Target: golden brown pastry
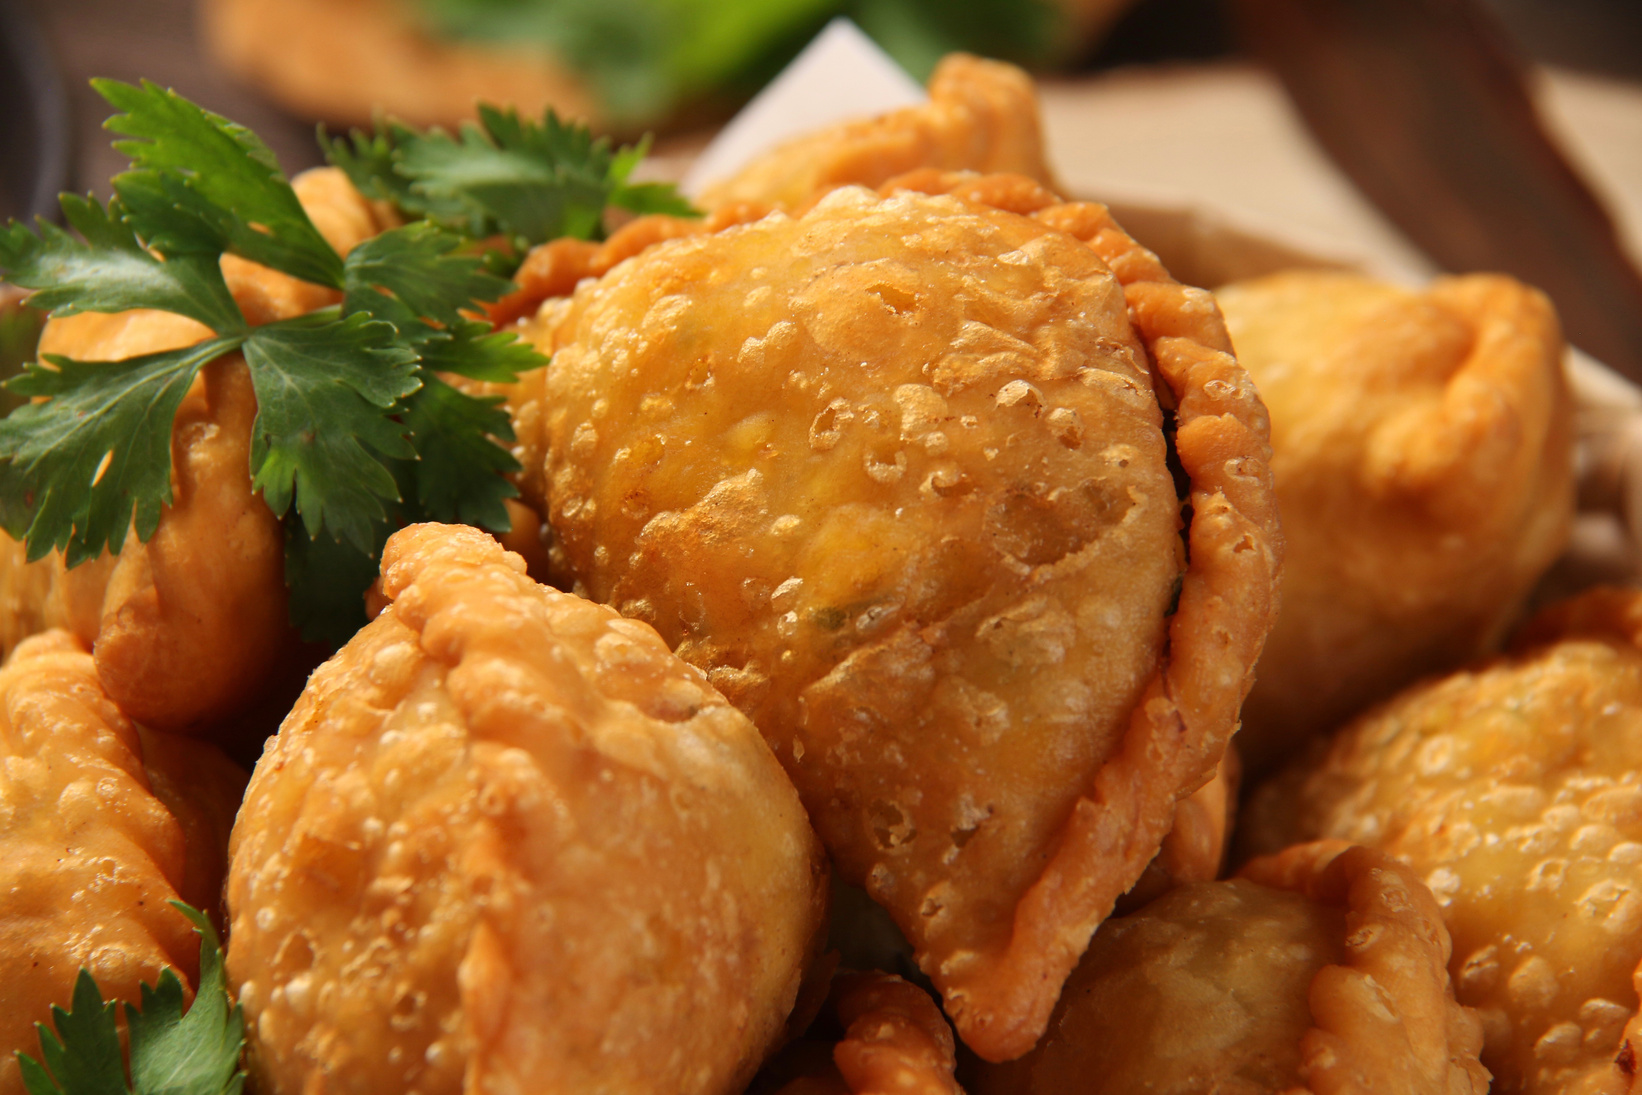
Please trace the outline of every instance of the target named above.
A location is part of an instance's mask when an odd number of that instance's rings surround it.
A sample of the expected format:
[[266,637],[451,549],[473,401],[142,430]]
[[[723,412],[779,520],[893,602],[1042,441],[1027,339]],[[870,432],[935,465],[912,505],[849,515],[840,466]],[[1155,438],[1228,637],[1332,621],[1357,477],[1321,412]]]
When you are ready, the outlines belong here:
[[1324,841],[1249,864],[1237,879],[1189,884],[1171,891],[1132,916],[1109,920],[1100,930],[1067,985],[1043,1043],[1019,1062],[981,1068],[971,1087],[981,1095],[1121,1095],[1142,1091],[1165,1095],[1483,1095],[1490,1082],[1476,1055],[1483,1039],[1476,1014],[1456,1004],[1446,970],[1450,944],[1434,898],[1411,872],[1378,852]]
[[1440,279],[1422,293],[1342,272],[1295,271],[1230,286],[1216,292],[1239,357],[1271,410],[1273,469],[1288,546],[1281,614],[1261,660],[1238,740],[1251,772],[1266,773],[1309,739],[1422,675],[1452,668],[1497,646],[1538,577],[1560,553],[1572,525],[1572,405],[1562,373],[1563,344],[1555,313],[1543,295],[1502,275]]
[[1319,834],[1371,844],[1408,863],[1436,894],[1455,944],[1451,968],[1459,1000],[1480,1011],[1488,1037],[1482,1059],[1497,1078],[1495,1091],[1571,1095],[1630,1091],[1639,1044],[1636,978],[1642,958],[1642,640],[1642,592],[1602,590],[1552,609],[1531,628],[1516,653],[1412,688],[1346,727],[1322,759],[1293,768],[1259,791],[1249,807],[1244,838],[1256,851]]
[[825,1011],[807,1035],[784,1049],[750,1088],[748,1095],[915,1095],[964,1095],[955,1078],[955,1044],[950,1026],[926,991],[896,976],[878,972],[843,971],[834,978]]
[[213,57],[234,76],[259,88],[286,109],[301,117],[367,127],[385,113],[415,126],[453,125],[473,116],[476,101],[510,104],[526,115],[540,116],[549,105],[566,117],[586,119],[602,130],[608,128],[594,97],[578,76],[535,47],[502,48],[434,39],[408,17],[406,0],[202,0],[198,8],[205,42]]
[[645,625],[529,580],[522,561],[473,528],[419,524],[394,534],[384,552],[380,615],[319,670],[256,769],[234,832],[228,898],[232,922],[227,968],[245,1009],[258,1090],[268,1095],[323,1090],[382,1093],[537,1090],[684,1093],[738,1092],[781,1034],[807,966],[824,935],[826,864],[795,793],[755,729]]
[[[18,639],[46,627],[67,627],[92,647],[102,686],[128,716],[149,726],[184,731],[221,719],[253,700],[291,641],[284,574],[284,540],[279,520],[250,486],[250,445],[257,404],[243,359],[237,352],[207,366],[179,409],[172,434],[173,503],[163,510],[156,532],[145,545],[130,535],[117,559],[106,556],[68,572],[59,553],[26,564],[23,547],[0,532],[0,639],[9,651]],[[171,313],[142,310],[112,314],[84,313],[48,322],[39,350],[89,360],[113,360],[185,346],[209,336],[204,325]],[[386,227],[378,212],[355,192],[340,171],[327,169],[300,175],[292,184],[319,230],[342,252]],[[294,316],[335,302],[336,293],[228,255],[222,265],[234,297],[252,324]]]
[[226,838],[246,776],[210,745],[137,729],[105,695],[84,645],[65,631],[51,631],[22,641],[0,673],[0,981],[6,1006],[0,1009],[0,1095],[22,1095],[24,1089],[14,1050],[41,1056],[34,1023],[51,1023],[51,1005],[68,1007],[78,971],[89,968],[105,998],[138,1000],[140,983],[155,984],[162,969],[172,967],[190,986],[198,974],[199,942],[188,920],[167,903],[179,899],[215,915],[226,862]]
[[714,183],[703,192],[702,201],[709,207],[736,202],[760,202],[788,208],[798,207],[815,194],[849,184],[875,188],[895,177],[919,169],[1025,175],[1047,186],[1053,181],[1045,158],[1036,89],[1029,75],[1012,65],[953,53],[942,60],[929,81],[929,102],[865,120],[843,123],[793,139],[760,156],[729,179]]
[[[555,363],[513,393],[527,491],[543,490],[561,573],[589,595],[650,623],[761,727],[794,780],[844,880],[864,887],[896,917],[966,1042],[986,1057],[1007,1058],[1030,1049],[1089,934],[1155,855],[1181,799],[1212,778],[1271,612],[1278,542],[1264,461],[1264,411],[1230,355],[1210,296],[1177,285],[1095,205],[1065,206],[1027,178],[925,175],[882,197],[856,187],[835,191],[799,219],[783,216],[653,247],[528,325]],[[1177,451],[1192,484],[1191,566],[1183,572],[1181,519],[1154,387],[1178,403]]]

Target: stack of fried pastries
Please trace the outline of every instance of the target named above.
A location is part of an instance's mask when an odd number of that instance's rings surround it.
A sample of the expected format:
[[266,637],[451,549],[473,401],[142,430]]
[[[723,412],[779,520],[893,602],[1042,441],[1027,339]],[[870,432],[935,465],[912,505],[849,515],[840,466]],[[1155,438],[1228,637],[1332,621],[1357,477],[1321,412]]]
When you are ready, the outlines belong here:
[[[1433,1093],[1496,1091],[1623,1091],[1633,1070],[1642,902],[1633,891],[1642,742],[1632,742],[1642,595],[1601,595],[1548,616],[1510,658],[1405,692],[1264,789],[1238,832],[1259,858],[1219,882],[1238,795],[1237,731],[1244,695],[1257,772],[1421,673],[1461,663],[1497,643],[1565,534],[1572,500],[1569,413],[1555,320],[1540,296],[1504,278],[1453,278],[1420,295],[1344,275],[1280,275],[1213,295],[1179,283],[1101,207],[1048,190],[1029,83],[1000,66],[961,58],[944,65],[929,106],[817,135],[747,170],[706,218],[641,217],[602,241],[556,241],[532,252],[492,319],[519,329],[554,360],[508,389],[525,498],[549,520],[548,589],[486,534],[418,525],[389,541],[369,625],[318,671],[258,766],[231,841],[228,973],[247,1015],[255,1093],[588,1091],[784,1095],[1119,1092]],[[0,770],[7,831],[36,863],[55,842],[109,829],[151,900],[132,910],[88,904],[110,939],[35,946],[52,973],[1,1048],[23,1048],[80,963],[120,995],[167,964],[191,973],[193,938],[162,897],[213,906],[225,859],[176,787],[215,788],[215,818],[238,790],[210,761],[179,777],[158,758],[186,755],[130,721],[192,727],[233,708],[234,681],[287,641],[277,527],[242,474],[252,412],[242,365],[208,367],[174,433],[178,497],[152,541],[70,573],[54,560],[0,568],[4,642],[53,624],[79,633],[23,642],[0,677],[8,726],[50,725],[66,759],[42,761],[33,730]],[[57,323],[48,348],[113,359],[198,336],[138,313]],[[117,888],[77,867],[14,885],[4,931],[50,935],[28,916]],[[303,190],[339,250],[386,223],[333,173]],[[825,953],[829,866],[894,921],[837,915],[829,947],[901,970],[834,973]],[[320,304],[250,269],[229,277],[248,315],[286,315]],[[1292,535],[1290,596],[1278,621],[1279,510]]]
[[1324,835],[1372,844],[1409,864],[1437,895],[1454,942],[1452,969],[1458,999],[1479,1010],[1488,1039],[1482,1056],[1502,1091],[1542,1094],[1628,1091],[1636,1072],[1637,974],[1642,962],[1642,622],[1642,592],[1599,590],[1548,610],[1528,627],[1510,654],[1409,690],[1343,729],[1325,754],[1292,767],[1256,795],[1241,837],[1255,851]]

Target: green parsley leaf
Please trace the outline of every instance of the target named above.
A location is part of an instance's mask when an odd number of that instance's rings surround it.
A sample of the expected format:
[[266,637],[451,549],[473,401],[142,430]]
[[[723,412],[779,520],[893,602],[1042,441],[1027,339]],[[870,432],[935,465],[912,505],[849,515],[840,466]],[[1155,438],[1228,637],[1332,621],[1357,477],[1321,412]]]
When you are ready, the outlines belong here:
[[606,206],[693,215],[695,211],[669,186],[658,184],[627,185],[626,181],[644,147],[614,151],[606,138],[595,139],[587,126],[563,122],[549,109],[539,123],[520,118],[516,111],[481,104],[479,124],[466,123],[455,137],[437,128],[421,133],[394,122],[380,127],[370,138],[356,131],[351,138],[327,141],[327,155],[366,195],[393,200],[408,216],[423,217],[475,239],[501,234],[534,245],[559,237],[593,238],[601,234]]
[[18,1058],[29,1095],[131,1095],[126,1085],[113,1001],[105,1003],[90,972],[82,967],[75,984],[70,1012],[53,1005],[52,1012],[55,1035],[42,1024],[36,1024],[43,1064],[19,1052]]
[[79,241],[63,229],[41,220],[38,235],[14,221],[0,231],[0,274],[15,285],[36,291],[30,303],[54,316],[84,312],[116,312],[133,308],[154,308],[187,316],[222,334],[242,333],[247,326],[221,275],[216,255],[179,255],[169,261],[153,256],[123,217],[123,208],[116,202],[105,208],[94,199],[65,194],[60,200],[66,221],[84,237]]
[[518,491],[504,475],[522,469],[510,452],[491,439],[512,443],[514,435],[508,415],[498,408],[502,397],[472,397],[429,375],[422,388],[408,400],[403,418],[419,457],[414,465],[415,499],[422,519],[474,525],[501,532],[511,527],[504,499],[518,497]]
[[[492,109],[459,140],[395,126],[335,147],[368,194],[388,194],[429,219],[380,235],[339,258],[312,224],[268,148],[249,131],[155,85],[96,81],[96,88],[120,110],[108,127],[131,138],[116,145],[133,157],[133,169],[116,177],[110,203],[65,196],[64,212],[76,235],[42,222],[37,233],[14,223],[0,230],[0,269],[54,315],[151,307],[196,319],[217,334],[195,346],[109,363],[50,358],[7,383],[7,392],[27,401],[0,423],[0,525],[25,542],[31,559],[60,548],[70,567],[123,546],[128,530],[147,541],[171,497],[171,437],[178,408],[204,365],[228,352],[242,350],[258,401],[248,476],[285,525],[293,621],[340,644],[363,620],[361,594],[374,578],[380,550],[391,530],[414,519],[469,520],[506,532],[511,429],[495,400],[469,397],[437,379],[435,371],[506,382],[546,361],[513,333],[496,333],[475,314],[513,288],[504,275],[517,255],[480,246],[438,226],[444,221],[493,235],[505,215],[543,232],[568,223],[583,233],[597,230],[607,200],[666,205],[666,195],[625,183],[638,157],[551,118],[541,126]],[[226,252],[344,292],[342,306],[252,329],[219,271]],[[469,144],[482,155],[473,163],[449,156]]]
[[44,1063],[18,1051],[17,1058],[29,1095],[240,1095],[246,1077],[239,1067],[243,1044],[244,1023],[241,1006],[231,1003],[227,992],[220,941],[207,916],[178,901],[170,903],[192,922],[201,938],[200,979],[193,1005],[184,1012],[184,991],[173,970],[162,970],[156,986],[141,985],[141,1011],[126,1002],[124,1007],[129,1033],[131,1086],[127,1085],[113,1000],[105,1003],[90,971],[82,967],[76,980],[70,1013],[53,1006],[54,1032],[36,1023]]
[[[344,316],[360,310],[398,325],[409,320],[430,320],[448,329],[465,323],[463,312],[477,302],[496,301],[511,288],[511,283],[484,270],[479,256],[452,253],[462,244],[459,238],[427,222],[418,222],[377,235],[352,249],[345,262]],[[400,307],[391,312],[377,299],[389,294]]]
[[20,396],[47,400],[23,404],[0,423],[0,517],[11,536],[26,541],[30,561],[61,548],[70,567],[94,558],[105,549],[118,553],[134,518],[138,539],[146,541],[156,529],[162,505],[171,502],[170,461],[172,428],[177,409],[198,371],[208,362],[235,348],[240,340],[216,338],[182,349],[113,362],[80,362],[52,355],[49,365],[32,364],[6,387]]
[[374,547],[371,527],[386,517],[385,503],[399,500],[393,478],[378,457],[414,457],[403,426],[392,418],[397,402],[419,389],[416,351],[397,342],[395,327],[358,314],[342,318],[330,309],[256,328],[245,340],[243,350],[250,368],[259,411],[253,427],[251,466],[253,484],[276,514],[283,516],[293,503],[311,537],[327,531],[367,553]]
[[[377,548],[367,553],[326,533],[311,537],[298,521],[285,523],[285,579],[291,594],[291,621],[305,640],[340,647],[366,623],[364,594],[377,579],[381,546],[397,525],[385,520],[372,529]],[[409,493],[409,485],[400,489]]]
[[171,190],[174,196],[192,195],[191,206],[203,217],[215,221],[224,236],[226,250],[313,283],[341,289],[342,260],[313,225],[284,176],[271,150],[253,132],[147,80],[138,87],[110,79],[92,80],[93,87],[120,112],[104,123],[108,129],[135,139],[116,142],[114,147],[131,157],[137,176],[150,172],[172,181]]
[[413,179],[397,170],[400,148],[421,139],[417,131],[394,120],[378,123],[375,133],[367,134],[355,128],[345,137],[331,137],[322,125],[318,132],[318,140],[328,162],[344,171],[356,188],[369,199],[390,202],[410,218],[426,218],[443,227],[466,224],[467,210],[460,200],[441,202],[413,190]]
[[548,359],[512,331],[492,331],[487,323],[465,322],[440,337],[423,342],[419,347],[425,368],[439,372],[456,374],[477,380],[505,383],[517,382],[520,374],[546,365]]
[[192,922],[201,938],[199,985],[192,1005],[184,1014],[182,985],[171,969],[162,970],[157,987],[141,986],[141,1010],[125,1005],[131,1047],[130,1056],[132,1085],[138,1095],[239,1095],[246,1077],[239,1067],[244,1040],[244,1021],[241,1006],[231,1003],[227,990],[220,940],[208,917],[179,901],[170,902]]

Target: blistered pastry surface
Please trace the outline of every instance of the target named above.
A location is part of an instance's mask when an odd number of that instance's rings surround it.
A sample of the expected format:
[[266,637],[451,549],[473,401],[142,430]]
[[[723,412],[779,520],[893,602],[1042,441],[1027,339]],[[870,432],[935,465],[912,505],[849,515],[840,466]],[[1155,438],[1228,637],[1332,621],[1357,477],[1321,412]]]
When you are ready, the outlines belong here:
[[405,1092],[532,1091],[719,1092],[746,1080],[785,1023],[824,911],[825,867],[796,795],[753,727],[643,624],[528,580],[521,560],[475,529],[415,525],[389,540],[380,591],[388,607],[317,673],[256,771],[236,830],[228,900],[234,923],[227,964],[250,1021],[252,1056],[263,1091]]
[[1118,282],[1079,242],[1019,217],[914,194],[885,200],[846,189],[798,220],[781,217],[652,250],[576,297],[545,385],[550,513],[567,571],[589,595],[650,623],[760,725],[794,778],[841,870],[894,910],[931,965],[952,971],[1008,940],[1014,903],[1033,880],[1063,818],[1113,744],[1155,662],[1180,565],[1178,510],[1144,353],[1131,333]]
[[[212,904],[209,863],[190,863],[203,849],[188,848],[189,830],[152,791],[137,727],[122,715],[100,687],[90,653],[68,632],[50,631],[21,642],[0,674],[0,980],[6,1005],[0,1013],[0,1094],[21,1095],[24,1089],[13,1049],[41,1057],[33,1024],[51,1021],[51,1005],[68,1008],[79,969],[89,969],[106,998],[138,1000],[141,983],[155,983],[162,969],[174,966],[191,985],[198,967],[198,942],[188,921],[166,902],[184,898],[204,908]],[[222,877],[219,845],[214,877]]]
[[[1452,969],[1458,999],[1480,1011],[1488,1035],[1484,1061],[1497,1076],[1496,1090],[1540,1093],[1624,1091],[1631,1075],[1614,1062],[1625,1057],[1625,1033],[1639,1006],[1634,977],[1642,952],[1642,718],[1642,651],[1616,630],[1606,635],[1585,620],[1540,632],[1546,645],[1416,687],[1349,726],[1320,763],[1294,769],[1260,792],[1250,810],[1248,839],[1257,847],[1271,847],[1298,836],[1328,835],[1374,845],[1409,863],[1435,893],[1454,941]],[[1609,615],[1616,625],[1637,614],[1637,595],[1597,593],[1574,603]]]

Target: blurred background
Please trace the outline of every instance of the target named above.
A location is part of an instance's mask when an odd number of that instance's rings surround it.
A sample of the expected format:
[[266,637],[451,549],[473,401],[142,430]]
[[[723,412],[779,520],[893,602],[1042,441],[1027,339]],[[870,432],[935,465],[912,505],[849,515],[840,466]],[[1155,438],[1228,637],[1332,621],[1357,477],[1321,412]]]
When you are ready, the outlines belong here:
[[86,85],[90,76],[156,80],[256,130],[291,173],[320,162],[313,127],[363,125],[380,109],[417,124],[457,122],[476,96],[579,115],[618,135],[655,131],[663,170],[675,170],[833,15],[848,14],[919,79],[950,48],[999,55],[1040,73],[1051,155],[1067,188],[1080,196],[1198,210],[1392,277],[1416,281],[1444,269],[1506,269],[1552,292],[1577,343],[1639,379],[1642,372],[1642,3],[1637,0],[0,0],[1,196],[8,216],[53,212],[58,189],[100,190],[124,164],[99,126],[108,110]]

